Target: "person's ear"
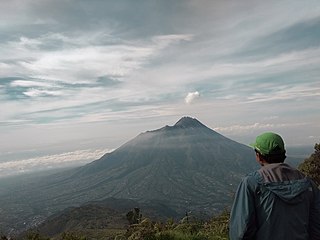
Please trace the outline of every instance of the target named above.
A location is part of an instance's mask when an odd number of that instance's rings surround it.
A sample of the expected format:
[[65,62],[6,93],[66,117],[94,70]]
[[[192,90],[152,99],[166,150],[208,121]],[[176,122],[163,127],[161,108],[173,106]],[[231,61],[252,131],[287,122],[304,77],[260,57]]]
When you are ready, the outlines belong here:
[[265,161],[263,160],[259,153],[256,152],[256,161],[262,166],[263,166]]

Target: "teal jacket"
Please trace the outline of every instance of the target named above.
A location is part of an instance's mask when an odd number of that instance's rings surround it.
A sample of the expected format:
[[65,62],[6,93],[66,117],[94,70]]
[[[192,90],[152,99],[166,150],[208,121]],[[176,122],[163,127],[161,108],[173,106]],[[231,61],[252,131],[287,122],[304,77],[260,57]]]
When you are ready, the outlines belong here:
[[229,234],[230,240],[250,239],[261,240],[320,240],[320,191],[312,181],[297,170],[284,163],[279,163],[275,164],[269,164],[254,172],[245,177],[239,185],[231,212],[229,228]]

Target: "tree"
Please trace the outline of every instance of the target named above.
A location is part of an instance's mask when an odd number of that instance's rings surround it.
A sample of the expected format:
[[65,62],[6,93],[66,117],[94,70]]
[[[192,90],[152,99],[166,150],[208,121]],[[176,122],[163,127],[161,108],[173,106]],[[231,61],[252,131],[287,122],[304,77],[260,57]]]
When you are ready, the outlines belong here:
[[314,153],[310,155],[310,157],[304,160],[303,163],[300,164],[298,168],[301,171],[307,176],[313,179],[317,186],[320,186],[320,143],[316,143],[314,147],[315,151]]
[[135,224],[139,224],[137,223],[141,222],[142,214],[140,212],[140,208],[134,208],[133,210],[129,211],[126,215],[128,222],[129,220],[130,225]]
[[0,240],[9,240],[5,235],[1,235],[0,238]]
[[39,232],[35,231],[31,231],[27,233],[26,238],[28,240],[51,240],[47,237],[41,236]]

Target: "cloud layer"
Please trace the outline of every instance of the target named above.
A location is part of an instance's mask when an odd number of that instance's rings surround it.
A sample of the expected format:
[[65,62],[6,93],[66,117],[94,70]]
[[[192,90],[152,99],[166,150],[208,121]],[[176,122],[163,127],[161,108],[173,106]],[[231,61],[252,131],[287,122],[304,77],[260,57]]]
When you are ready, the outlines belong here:
[[64,168],[74,166],[79,166],[90,162],[99,158],[111,150],[103,149],[94,149],[96,150],[88,149],[85,150],[80,150],[76,151],[50,155],[31,158],[26,159],[22,160],[9,161],[5,162],[0,162],[0,177],[4,177],[24,173],[28,173],[37,171],[48,170],[58,168]]

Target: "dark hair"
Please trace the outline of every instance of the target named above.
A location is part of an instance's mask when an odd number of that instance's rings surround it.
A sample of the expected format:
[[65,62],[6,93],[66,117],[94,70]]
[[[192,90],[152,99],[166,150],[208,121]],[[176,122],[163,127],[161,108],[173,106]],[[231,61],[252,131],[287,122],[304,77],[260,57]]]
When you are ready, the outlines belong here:
[[255,152],[264,160],[268,163],[283,163],[286,158],[286,157],[285,153],[275,154],[268,154],[264,155],[259,152],[259,151],[255,149]]

